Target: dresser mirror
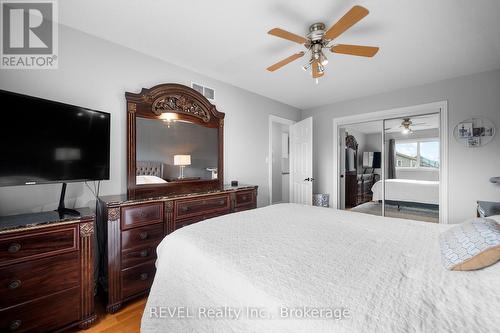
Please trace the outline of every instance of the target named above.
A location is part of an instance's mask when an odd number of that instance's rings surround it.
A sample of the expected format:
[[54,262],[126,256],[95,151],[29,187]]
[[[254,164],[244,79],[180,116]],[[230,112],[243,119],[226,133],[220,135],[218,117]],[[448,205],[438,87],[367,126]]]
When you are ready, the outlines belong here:
[[188,87],[177,84],[164,84],[148,89],[143,89],[140,94],[126,93],[127,102],[128,126],[127,134],[128,138],[128,197],[133,198],[148,197],[201,192],[220,189],[223,183],[223,124],[224,114],[219,112],[203,95]]

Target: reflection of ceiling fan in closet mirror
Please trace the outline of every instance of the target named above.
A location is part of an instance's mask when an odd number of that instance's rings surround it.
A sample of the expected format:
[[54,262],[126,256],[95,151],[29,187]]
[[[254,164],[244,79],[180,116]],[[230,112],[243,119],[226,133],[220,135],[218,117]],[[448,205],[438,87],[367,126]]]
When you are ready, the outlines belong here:
[[416,131],[423,130],[434,129],[439,128],[439,118],[437,114],[432,114],[430,115],[418,116],[386,120],[386,125],[385,132],[390,133],[400,132],[403,134],[407,135],[411,134]]

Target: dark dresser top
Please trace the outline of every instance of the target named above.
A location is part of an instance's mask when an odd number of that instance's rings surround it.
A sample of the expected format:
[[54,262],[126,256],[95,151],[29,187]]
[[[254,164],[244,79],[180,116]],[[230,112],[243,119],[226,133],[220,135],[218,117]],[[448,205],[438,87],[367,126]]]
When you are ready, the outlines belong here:
[[66,215],[60,216],[58,212],[52,211],[4,216],[0,216],[0,233],[15,231],[19,231],[22,229],[37,228],[42,226],[72,222],[94,218],[94,212],[88,208],[80,208],[76,210],[81,213],[81,216],[74,216]]
[[202,195],[218,193],[223,193],[247,189],[254,189],[259,187],[255,185],[243,184],[239,184],[238,186],[224,185],[223,190],[218,190],[203,192],[196,193],[180,194],[160,196],[146,198],[142,198],[130,199],[126,194],[101,196],[100,200],[108,205],[108,206],[121,205],[129,203],[135,203],[147,201],[157,201],[166,200],[185,197],[192,197],[198,195]]

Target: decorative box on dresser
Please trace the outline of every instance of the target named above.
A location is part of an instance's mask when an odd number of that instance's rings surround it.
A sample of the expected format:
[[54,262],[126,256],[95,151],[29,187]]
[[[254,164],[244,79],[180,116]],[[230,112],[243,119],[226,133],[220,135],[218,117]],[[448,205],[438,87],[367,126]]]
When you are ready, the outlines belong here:
[[105,264],[105,269],[100,279],[107,294],[107,302],[106,311],[115,312],[119,310],[123,302],[147,293],[152,285],[155,271],[156,247],[165,236],[179,228],[211,218],[235,212],[256,208],[257,186],[241,185],[236,187],[226,186],[218,191],[169,196],[148,199],[128,200],[126,195],[120,196],[105,196],[101,198],[99,223],[102,230],[106,230],[107,236],[104,241],[107,252],[102,259]]
[[78,324],[80,328],[87,328],[97,319],[94,310],[94,255],[93,251],[94,215],[87,209],[81,209],[82,217],[61,217],[55,212],[50,212],[1,217],[0,222],[0,332],[47,332],[60,331]]

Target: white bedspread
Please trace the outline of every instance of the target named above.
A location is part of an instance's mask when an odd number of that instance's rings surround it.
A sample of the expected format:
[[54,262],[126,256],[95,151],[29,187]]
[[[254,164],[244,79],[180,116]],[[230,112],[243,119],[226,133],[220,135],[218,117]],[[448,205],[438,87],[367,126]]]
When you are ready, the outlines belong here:
[[[386,179],[386,200],[421,203],[439,205],[439,181],[428,181],[404,179]],[[373,197],[372,201],[378,201],[383,199],[383,195],[382,191],[383,185],[382,181],[378,181],[372,186]]]
[[[141,332],[192,333],[257,332],[261,333],[298,332],[305,333],[362,332],[491,332],[500,330],[500,262],[480,271],[460,272],[447,271],[441,266],[438,239],[439,233],[450,226],[408,220],[387,218],[323,208],[288,204],[282,204],[219,217],[183,228],[167,236],[158,247],[157,272],[142,320]],[[280,319],[280,307],[288,308],[346,309],[350,317],[343,319]],[[247,307],[256,307],[275,317],[271,319],[250,319],[244,315]],[[218,319],[209,319],[202,313],[209,308],[222,311],[226,306],[226,315]],[[239,319],[231,319],[231,310],[244,309]],[[160,314],[151,318],[151,313]]]
[[168,182],[159,177],[151,175],[140,175],[136,176],[136,183],[137,185],[152,184],[159,184],[166,183]]

